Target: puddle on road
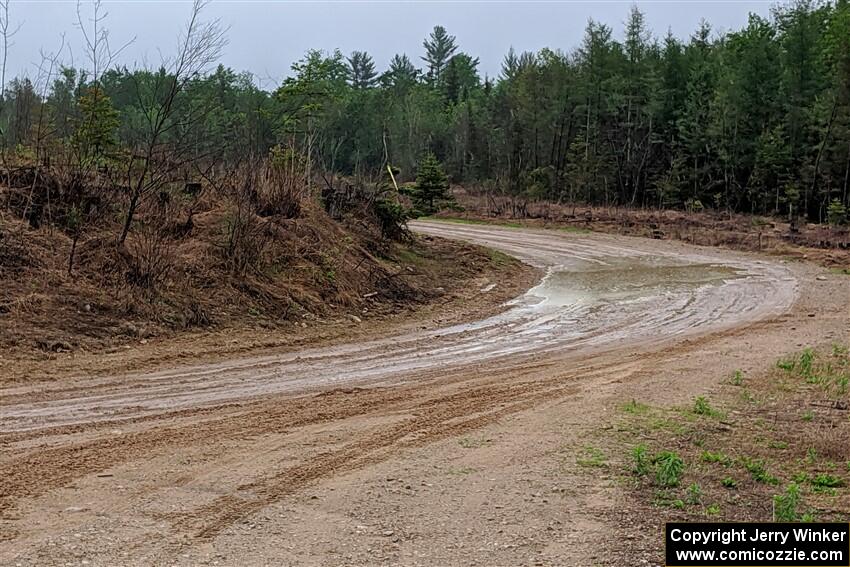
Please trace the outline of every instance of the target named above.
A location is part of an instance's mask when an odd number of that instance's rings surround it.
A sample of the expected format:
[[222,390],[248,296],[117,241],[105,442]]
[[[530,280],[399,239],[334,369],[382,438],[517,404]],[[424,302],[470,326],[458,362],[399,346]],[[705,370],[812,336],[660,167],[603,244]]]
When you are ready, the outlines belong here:
[[694,289],[702,286],[721,284],[744,276],[743,272],[727,266],[711,264],[697,264],[678,266],[659,266],[642,263],[630,263],[599,270],[587,271],[559,270],[555,267],[539,285],[529,290],[528,295],[537,299],[536,307],[554,308],[582,303],[592,303],[615,300],[622,301],[669,294]]

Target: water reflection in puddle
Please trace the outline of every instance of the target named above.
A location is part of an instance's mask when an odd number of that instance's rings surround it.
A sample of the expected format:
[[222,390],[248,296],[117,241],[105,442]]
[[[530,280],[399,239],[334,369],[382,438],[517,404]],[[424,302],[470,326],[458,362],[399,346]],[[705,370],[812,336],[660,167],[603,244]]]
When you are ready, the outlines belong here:
[[588,271],[561,270],[556,267],[552,269],[539,285],[529,290],[528,295],[538,300],[530,302],[541,308],[556,308],[582,303],[616,300],[630,300],[690,290],[706,285],[718,285],[744,276],[743,272],[730,267],[713,264],[700,264],[677,266],[659,266],[632,263],[598,270]]

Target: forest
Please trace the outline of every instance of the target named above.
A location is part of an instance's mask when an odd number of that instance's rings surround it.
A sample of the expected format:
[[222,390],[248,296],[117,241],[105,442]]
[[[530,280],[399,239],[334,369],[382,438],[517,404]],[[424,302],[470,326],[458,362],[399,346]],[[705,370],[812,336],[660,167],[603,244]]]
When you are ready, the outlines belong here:
[[221,22],[192,21],[180,53],[157,69],[120,66],[104,35],[105,17],[96,13],[91,30],[81,25],[89,50],[86,68],[63,67],[60,55],[44,55],[35,77],[14,78],[6,83],[0,113],[5,163],[66,163],[113,172],[114,199],[126,201],[122,242],[131,228],[134,208],[178,177],[199,179],[220,164],[246,164],[286,150],[304,164],[308,186],[318,172],[368,180],[384,179],[389,164],[400,182],[414,180],[419,162],[428,153],[438,158],[452,182],[519,199],[658,208],[710,209],[804,218],[813,222],[846,222],[850,173],[850,2],[798,1],[774,8],[769,19],[751,14],[745,28],[717,34],[706,21],[685,40],[648,29],[640,9],[632,7],[621,31],[591,20],[578,47],[505,54],[499,77],[481,77],[476,55],[464,52],[459,41],[440,25],[424,40],[422,53],[395,55],[382,73],[369,53],[308,50],[274,90],[260,89],[251,74],[215,65],[227,42]]

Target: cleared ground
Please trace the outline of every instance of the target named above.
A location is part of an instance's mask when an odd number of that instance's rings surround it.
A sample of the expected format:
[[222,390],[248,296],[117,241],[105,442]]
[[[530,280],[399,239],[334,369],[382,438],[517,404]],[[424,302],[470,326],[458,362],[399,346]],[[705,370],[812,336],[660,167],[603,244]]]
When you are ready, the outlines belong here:
[[818,268],[672,243],[619,237],[428,222],[413,225],[417,231],[486,245],[524,259],[544,272],[542,281],[497,315],[482,321],[358,342],[131,375],[87,377],[3,388],[0,398],[0,461],[0,564],[52,564],[87,561],[93,564],[263,564],[267,562],[333,564],[606,564],[608,543],[617,538],[621,491],[604,467],[585,466],[602,444],[598,434],[617,406],[637,396],[648,402],[674,402],[708,390],[735,368],[756,371],[796,345],[836,340],[847,331],[848,279],[837,274],[817,281]]

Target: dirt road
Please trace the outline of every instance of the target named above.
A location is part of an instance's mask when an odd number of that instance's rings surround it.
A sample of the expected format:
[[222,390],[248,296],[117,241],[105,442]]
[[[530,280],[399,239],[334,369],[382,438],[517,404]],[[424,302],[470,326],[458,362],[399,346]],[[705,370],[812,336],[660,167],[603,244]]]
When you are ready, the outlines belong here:
[[838,275],[816,281],[816,268],[671,243],[605,236],[418,221],[413,227],[420,232],[483,244],[518,257],[544,270],[543,280],[498,315],[481,321],[367,341],[208,364],[197,363],[147,374],[69,379],[0,389],[0,564],[353,564],[605,564],[607,543],[616,537],[617,492],[614,472],[603,467],[588,476],[581,465],[583,452],[605,450],[599,434],[616,405],[632,398],[673,401],[703,392],[734,369],[756,370],[798,344],[840,339],[847,330],[847,280]]

